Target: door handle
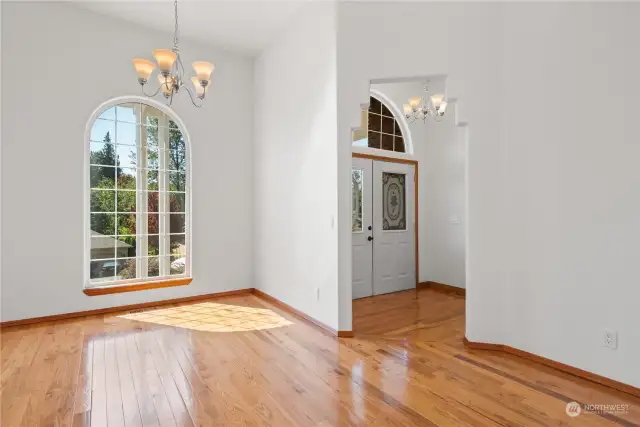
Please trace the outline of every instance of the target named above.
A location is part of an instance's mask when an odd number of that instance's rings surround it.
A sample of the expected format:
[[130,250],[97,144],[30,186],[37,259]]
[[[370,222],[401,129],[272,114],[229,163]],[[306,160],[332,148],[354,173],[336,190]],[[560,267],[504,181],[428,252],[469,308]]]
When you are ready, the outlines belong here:
[[368,241],[372,241],[374,238],[372,236],[368,236]]

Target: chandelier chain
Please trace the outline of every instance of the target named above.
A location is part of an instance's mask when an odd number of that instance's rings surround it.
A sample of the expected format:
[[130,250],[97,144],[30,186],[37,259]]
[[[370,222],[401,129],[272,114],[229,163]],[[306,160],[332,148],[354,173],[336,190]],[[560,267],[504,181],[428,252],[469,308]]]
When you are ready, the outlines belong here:
[[178,32],[179,34],[178,17],[178,4],[177,0],[174,0],[174,15],[175,19],[174,36],[174,46],[173,51],[177,53],[179,52],[179,46],[178,48],[179,41]]

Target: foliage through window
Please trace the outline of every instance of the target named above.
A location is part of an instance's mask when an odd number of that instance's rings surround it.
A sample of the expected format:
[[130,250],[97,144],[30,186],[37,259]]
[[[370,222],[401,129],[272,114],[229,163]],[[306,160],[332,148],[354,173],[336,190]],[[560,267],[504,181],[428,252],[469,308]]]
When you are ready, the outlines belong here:
[[405,153],[405,149],[404,138],[399,125],[393,114],[387,106],[379,100],[370,96],[370,105],[368,110],[363,110],[361,129],[354,132],[352,145]]
[[135,282],[189,276],[188,168],[188,153],[184,134],[173,119],[155,107],[140,103],[124,103],[107,108],[93,123],[89,140],[89,252],[89,286]]

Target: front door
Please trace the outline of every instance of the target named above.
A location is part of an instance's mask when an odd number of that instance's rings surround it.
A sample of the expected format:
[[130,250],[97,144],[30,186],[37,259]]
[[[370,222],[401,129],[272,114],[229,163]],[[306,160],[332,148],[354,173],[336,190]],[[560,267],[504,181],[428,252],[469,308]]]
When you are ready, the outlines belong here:
[[416,281],[415,264],[415,224],[414,211],[415,169],[413,165],[359,158],[353,158],[352,181],[352,257],[353,284],[352,293],[354,299],[369,296],[415,288]]

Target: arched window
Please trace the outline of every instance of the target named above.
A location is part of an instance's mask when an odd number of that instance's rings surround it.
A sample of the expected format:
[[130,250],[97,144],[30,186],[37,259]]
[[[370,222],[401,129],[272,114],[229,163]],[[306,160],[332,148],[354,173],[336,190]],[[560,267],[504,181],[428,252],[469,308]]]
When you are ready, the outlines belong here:
[[361,128],[353,133],[353,146],[365,147],[405,153],[405,140],[399,124],[391,110],[381,101],[371,95],[369,109],[362,112],[362,124]]
[[87,204],[88,210],[86,288],[190,277],[190,198],[189,141],[180,121],[165,106],[127,99],[126,102],[112,101],[99,108],[93,116],[87,128],[88,174]]

